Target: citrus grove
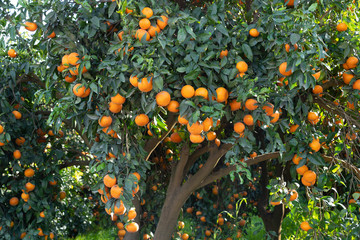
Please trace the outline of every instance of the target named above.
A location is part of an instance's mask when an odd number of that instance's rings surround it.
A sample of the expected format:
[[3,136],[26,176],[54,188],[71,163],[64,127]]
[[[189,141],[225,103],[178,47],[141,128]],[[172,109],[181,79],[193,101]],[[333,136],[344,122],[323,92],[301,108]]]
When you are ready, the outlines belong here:
[[[360,174],[359,165],[360,89],[358,1],[332,0],[233,0],[202,1],[170,0],[113,1],[109,0],[41,1],[29,0],[16,3],[6,0],[0,3],[1,58],[0,89],[0,239],[61,239],[64,229],[74,234],[85,227],[76,224],[79,211],[75,213],[70,209],[83,208],[93,212],[94,221],[104,218],[107,226],[112,222],[119,239],[341,239],[356,239],[359,234]],[[72,180],[65,174],[72,174],[77,180]]]

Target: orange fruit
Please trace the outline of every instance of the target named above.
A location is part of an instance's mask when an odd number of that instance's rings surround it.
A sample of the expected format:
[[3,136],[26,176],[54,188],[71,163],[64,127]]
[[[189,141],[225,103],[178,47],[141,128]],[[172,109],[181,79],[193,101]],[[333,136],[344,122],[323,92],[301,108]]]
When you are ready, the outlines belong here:
[[26,238],[24,237],[28,234],[26,232],[23,232],[22,234],[21,232],[20,239]]
[[[315,85],[315,86],[312,91],[314,94],[320,94],[324,91],[323,90],[322,86],[318,85]],[[321,94],[320,96],[322,96]]]
[[[75,70],[71,70],[69,71],[71,75],[78,75],[78,73],[79,75],[78,70],[80,66],[80,64],[78,64],[77,63],[76,68]],[[82,70],[82,73],[86,73],[88,71],[85,66],[84,66]]]
[[13,116],[14,114],[15,119],[19,119],[18,120],[22,118],[22,114],[18,111],[14,110],[15,111],[12,111]]
[[[311,75],[316,79],[317,81],[319,79],[321,75],[321,71],[319,71]],[[313,70],[315,70],[314,68]]]
[[198,122],[200,121],[197,121],[197,122],[190,125],[188,122],[187,127],[187,128],[190,133],[196,135],[198,135],[202,133],[203,131],[203,125]]
[[72,52],[72,53],[68,55],[68,63],[74,66],[75,66],[79,63],[77,63],[79,60],[79,54],[74,52]]
[[243,133],[245,129],[245,126],[242,122],[238,122],[234,124],[234,131],[239,134]]
[[141,177],[139,173],[137,172],[131,173],[136,176],[134,177],[136,177],[139,182],[141,178]]
[[308,172],[308,167],[305,165],[302,166],[297,168],[296,170],[299,175],[303,175],[307,170]]
[[346,23],[339,23],[336,27],[337,31],[342,32],[342,31],[346,31],[347,29],[348,28]]
[[289,52],[290,50],[290,45],[289,44],[285,44],[285,48],[286,52]]
[[298,165],[300,161],[302,158],[303,157],[298,157],[297,154],[295,154],[292,159],[293,163],[297,165]]
[[21,194],[21,198],[26,202],[28,202],[30,196],[28,196],[30,195],[24,192]]
[[137,232],[139,229],[139,227],[137,223],[136,222],[132,222],[128,224],[127,224],[125,228],[127,229],[125,230],[131,233]]
[[305,221],[300,224],[300,228],[305,231],[307,231],[311,229],[312,229],[312,228],[307,221]]
[[126,11],[126,14],[132,13],[134,10],[133,10],[126,8],[125,13]]
[[43,230],[40,228],[36,229],[39,231],[38,236],[44,236]]
[[285,76],[290,76],[292,74],[292,70],[286,71],[287,67],[287,62],[283,62],[279,67],[279,70],[280,74],[281,74]]
[[140,28],[146,30],[150,28],[151,24],[149,20],[150,19],[145,18],[143,20],[142,18],[139,22],[139,24]]
[[171,97],[169,93],[165,91],[163,91],[159,92],[156,96],[156,102],[159,106],[163,106],[163,107],[167,106],[170,102],[171,101]]
[[35,171],[33,169],[29,168],[25,170],[24,175],[26,177],[33,177],[35,173]]
[[221,87],[220,87],[216,89],[216,96],[217,94],[216,101],[219,102],[223,102],[227,101],[229,95],[227,90],[225,88]]
[[57,70],[60,72],[62,72],[66,69],[65,68],[62,64],[59,66],[57,66]]
[[135,37],[136,38],[140,40],[140,42],[143,38],[145,34],[145,36],[146,41],[148,41],[150,40],[150,35],[146,30],[142,29],[138,29],[136,32]]
[[2,125],[0,125],[0,134],[2,134],[4,129]]
[[181,238],[183,239],[181,240],[188,240],[189,239],[189,235],[187,233],[183,233],[185,234],[182,234]]
[[148,92],[152,90],[153,86],[152,76],[150,79],[150,80],[149,82],[147,77],[144,78],[142,78],[141,82],[138,83],[138,89],[143,92]]
[[259,35],[259,34],[258,30],[253,28],[253,30],[252,28],[249,32],[250,36],[254,37],[258,37]]
[[303,175],[303,177],[304,181],[311,182],[315,181],[317,176],[316,173],[310,170],[306,171]]
[[182,142],[182,139],[180,135],[179,134],[179,133],[174,132],[170,137],[171,141],[174,143],[178,143]]
[[63,191],[62,190],[59,194],[60,196],[60,200],[61,200],[65,199],[66,195],[67,194]]
[[206,88],[200,87],[201,88],[197,88],[195,92],[195,96],[200,96],[204,98],[204,99],[208,99],[208,90]]
[[116,226],[117,226],[117,228],[121,230],[124,229],[124,224],[122,222],[118,222]]
[[175,113],[179,112],[179,109],[178,109],[180,105],[178,101],[174,100],[171,100],[169,104],[167,106],[168,111]]
[[309,145],[312,150],[316,152],[318,152],[320,150],[321,146],[320,142],[319,141],[319,140],[314,138],[310,144]]
[[20,159],[21,157],[21,152],[19,150],[15,150],[13,153],[13,157],[16,159]]
[[267,116],[270,116],[274,114],[274,107],[271,103],[267,103],[267,104],[262,107],[262,108],[265,112]]
[[289,201],[293,201],[297,199],[298,198],[298,194],[296,190],[292,190],[290,193],[290,196]]
[[17,55],[16,51],[13,49],[9,49],[8,52],[8,56],[12,58],[15,58]]
[[137,87],[138,87],[138,80],[137,76],[131,76],[129,80],[132,86]]
[[271,119],[270,123],[275,123],[279,120],[280,114],[278,111],[276,112],[271,115],[270,114]]
[[343,80],[345,84],[349,84],[354,77],[354,75],[350,73],[344,72],[342,76],[343,76]]
[[352,56],[348,58],[346,62],[347,66],[350,68],[355,68],[357,65],[359,60],[355,57],[353,56]]
[[360,90],[360,79],[359,79],[355,81],[352,87],[354,88],[352,89]]
[[294,0],[284,0],[284,2],[285,2],[287,6],[294,6]]
[[200,143],[204,141],[205,139],[206,138],[201,135],[195,134],[190,134],[190,141],[193,143]]
[[81,85],[83,84],[78,83],[80,84],[76,84],[73,88],[73,91],[74,95],[78,97],[83,97],[81,96],[85,95],[86,88],[84,88],[86,87]]
[[69,64],[68,55],[64,55],[62,58],[62,65],[65,67],[63,68],[68,68],[69,66]]
[[255,99],[247,99],[245,103],[246,110],[247,109],[251,111],[252,111],[258,108],[257,102],[258,103]]
[[220,139],[216,138],[214,141],[217,146],[218,147],[219,147],[221,143]]
[[126,101],[125,97],[121,96],[118,92],[115,96],[111,97],[111,102],[118,104],[122,104],[125,103],[125,99]]
[[295,124],[293,125],[291,125],[290,128],[290,132],[293,133],[296,131],[299,126],[300,125]]
[[270,204],[274,206],[280,205],[281,204],[280,200],[279,202],[275,202],[271,201]]
[[220,53],[220,59],[221,59],[227,56],[228,54],[228,50],[222,50]]
[[248,69],[248,64],[244,61],[239,61],[236,65],[236,67],[240,73],[245,73]]
[[212,128],[213,124],[213,119],[208,117],[208,118],[205,119],[202,123],[203,127],[203,131],[207,132]]
[[102,116],[99,120],[98,122],[100,126],[105,128],[110,126],[112,122],[112,120],[111,116]]
[[144,126],[148,124],[149,120],[149,117],[147,115],[143,114],[140,114],[135,117],[135,121],[136,125],[140,126]]
[[147,17],[145,18],[151,18],[149,17],[153,16],[153,10],[151,8],[147,7],[146,7],[144,8],[143,8],[141,12],[143,12],[141,13]]
[[163,29],[167,26],[168,22],[168,17],[162,15],[160,20],[159,18],[157,21],[157,25],[158,25],[160,29]]
[[179,115],[178,117],[178,121],[181,125],[185,125],[188,124],[188,120],[186,118],[182,117]]
[[65,75],[65,81],[69,83],[71,83],[75,81],[76,80],[76,76],[71,76],[67,75],[66,77]]
[[35,189],[35,185],[29,182],[25,184],[25,187],[28,192],[30,192],[34,190]]
[[215,138],[216,140],[216,133],[214,132],[208,132],[207,135],[207,139],[210,141],[214,140]]
[[15,142],[18,146],[22,146],[25,142],[25,138],[24,137],[20,137],[16,139]]
[[39,217],[45,218],[45,215],[43,210],[42,213],[41,211],[39,215],[41,216]]
[[159,34],[161,30],[159,26],[157,25],[155,26],[150,26],[148,30],[148,34],[149,33],[151,37],[155,37],[157,32],[157,34]]
[[119,113],[122,109],[122,104],[117,104],[113,102],[110,102],[109,105],[109,111],[113,113]]
[[33,22],[25,22],[25,28],[30,31],[36,31],[37,27],[37,24]]
[[10,205],[13,206],[17,206],[19,202],[19,199],[16,197],[12,197],[9,201]]
[[54,239],[55,235],[54,237],[54,233],[50,232],[49,237],[50,239]]
[[109,188],[113,187],[116,183],[117,180],[115,176],[114,178],[111,177],[107,174],[103,179],[104,185]]
[[235,111],[241,109],[241,102],[239,102],[235,99],[234,99],[230,101],[229,106],[230,104],[231,111]]
[[185,98],[190,98],[194,96],[195,92],[194,88],[190,85],[186,85],[182,87],[181,91],[181,95]]
[[122,32],[119,32],[117,36],[118,36],[119,40],[122,41],[123,39],[123,37],[124,31],[120,31]]
[[123,188],[121,188],[117,185],[113,185],[110,190],[110,193],[112,197],[117,199],[120,198],[120,197],[123,193]]
[[249,114],[244,116],[243,121],[246,125],[251,126],[255,123],[254,122],[253,117]]
[[308,117],[307,117],[309,121],[315,121],[319,118],[317,113],[313,112],[309,112],[308,115]]
[[49,36],[48,34],[47,38],[52,38],[56,37],[56,33],[53,31]]
[[135,210],[136,209],[130,209],[128,213],[128,219],[130,220],[135,219],[135,218],[137,214]]

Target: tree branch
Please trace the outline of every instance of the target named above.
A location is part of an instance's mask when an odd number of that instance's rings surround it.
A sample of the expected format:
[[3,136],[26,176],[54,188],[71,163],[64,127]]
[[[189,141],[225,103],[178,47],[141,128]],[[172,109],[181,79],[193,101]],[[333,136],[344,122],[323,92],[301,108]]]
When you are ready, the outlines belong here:
[[343,167],[347,169],[355,175],[358,179],[360,182],[360,169],[348,162],[347,162],[344,160],[333,157],[328,156],[324,155],[323,156],[324,160],[328,162],[338,163]]
[[168,131],[161,136],[160,138],[156,139],[157,138],[152,138],[148,141],[145,144],[144,150],[148,152],[148,154],[145,160],[147,161],[152,153],[161,142],[167,137],[174,127],[176,123],[177,119],[177,115],[175,114],[169,114],[169,116],[166,122],[166,124],[168,127]]
[[210,145],[206,144],[208,145],[202,146],[202,147],[195,150],[190,156],[187,162],[183,172],[183,175],[186,175],[189,170],[199,157],[206,153],[210,150]]
[[189,144],[186,142],[185,142],[182,147],[180,155],[180,159],[176,166],[176,170],[175,171],[173,175],[172,173],[172,181],[170,181],[169,187],[173,185],[174,186],[180,186],[183,179],[183,175],[184,169],[189,158]]

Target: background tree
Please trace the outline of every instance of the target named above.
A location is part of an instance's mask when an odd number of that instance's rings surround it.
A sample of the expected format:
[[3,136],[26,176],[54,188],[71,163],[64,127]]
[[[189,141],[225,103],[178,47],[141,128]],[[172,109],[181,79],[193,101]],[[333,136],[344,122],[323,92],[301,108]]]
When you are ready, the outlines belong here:
[[[241,181],[236,191],[241,190],[243,197],[257,201],[256,209],[248,209],[259,214],[269,235],[273,238],[281,238],[281,227],[285,216],[294,209],[301,209],[303,214],[294,226],[308,232],[308,238],[332,234],[338,238],[344,235],[357,236],[359,229],[350,223],[336,228],[337,232],[327,226],[338,223],[339,216],[346,216],[352,220],[357,220],[354,207],[344,205],[358,203],[357,183],[360,179],[358,156],[357,128],[359,124],[358,100],[360,87],[357,52],[359,48],[356,20],[358,3],[345,1],[194,1],[116,1],[84,1],[20,2],[21,10],[8,2],[1,4],[3,44],[8,51],[3,52],[1,79],[1,123],[2,161],[5,171],[2,178],[4,217],[16,211],[20,220],[26,216],[26,224],[4,230],[8,239],[15,233],[19,235],[24,232],[28,238],[42,232],[27,211],[26,196],[18,203],[13,197],[19,198],[22,189],[32,202],[32,194],[18,178],[9,190],[9,175],[22,179],[24,170],[30,167],[37,168],[34,177],[44,183],[58,179],[59,168],[73,165],[89,165],[91,173],[97,173],[97,183],[92,185],[93,192],[99,191],[107,213],[125,223],[125,227],[119,224],[119,238],[139,239],[139,227],[154,232],[154,239],[170,239],[176,227],[181,209],[192,194],[198,190],[196,197],[200,201],[206,190],[201,189],[228,175],[226,182]],[[157,215],[154,226],[140,224],[141,208],[153,210],[161,205],[162,209]],[[49,203],[41,203],[54,212],[51,188],[41,184]],[[221,224],[223,216],[206,218],[200,214],[200,220],[205,224]],[[67,129],[70,144],[59,142],[53,137],[62,135],[60,129]],[[246,175],[247,182],[253,193],[245,197],[242,175]],[[51,223],[47,218],[43,233],[50,237]],[[20,146],[16,141],[23,134],[26,143]],[[40,211],[39,201],[30,204],[36,211]],[[306,202],[313,217],[306,218]],[[302,204],[292,203],[300,193]],[[91,152],[77,159],[79,152]],[[45,141],[45,129],[51,129]],[[14,112],[18,103],[20,113]],[[237,213],[232,219],[239,221]],[[186,232],[180,237],[187,239]]]

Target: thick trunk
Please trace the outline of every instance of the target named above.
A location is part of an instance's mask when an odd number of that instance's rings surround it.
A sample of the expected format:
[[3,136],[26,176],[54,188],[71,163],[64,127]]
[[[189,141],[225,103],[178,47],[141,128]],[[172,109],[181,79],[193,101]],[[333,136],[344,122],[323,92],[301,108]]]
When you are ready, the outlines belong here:
[[[135,217],[134,221],[139,224],[139,228],[140,226],[140,221],[141,209],[140,198],[139,200],[138,195],[136,195],[133,200],[132,202],[136,210],[137,216],[136,214],[136,219]],[[137,240],[141,239],[139,231],[135,233],[129,233],[127,232],[124,238],[124,240]]]
[[272,237],[272,239],[281,240],[281,225],[284,218],[286,214],[285,207],[282,203],[281,205],[276,206],[273,212],[271,213],[260,214],[260,216],[263,220],[267,233],[274,232],[276,235]]
[[159,240],[167,240],[172,239],[172,235],[174,231],[177,224],[178,217],[182,207],[190,195],[191,194],[187,194],[181,193],[180,189],[175,190],[171,191],[169,190],[163,206],[158,224],[155,232],[154,239]]

